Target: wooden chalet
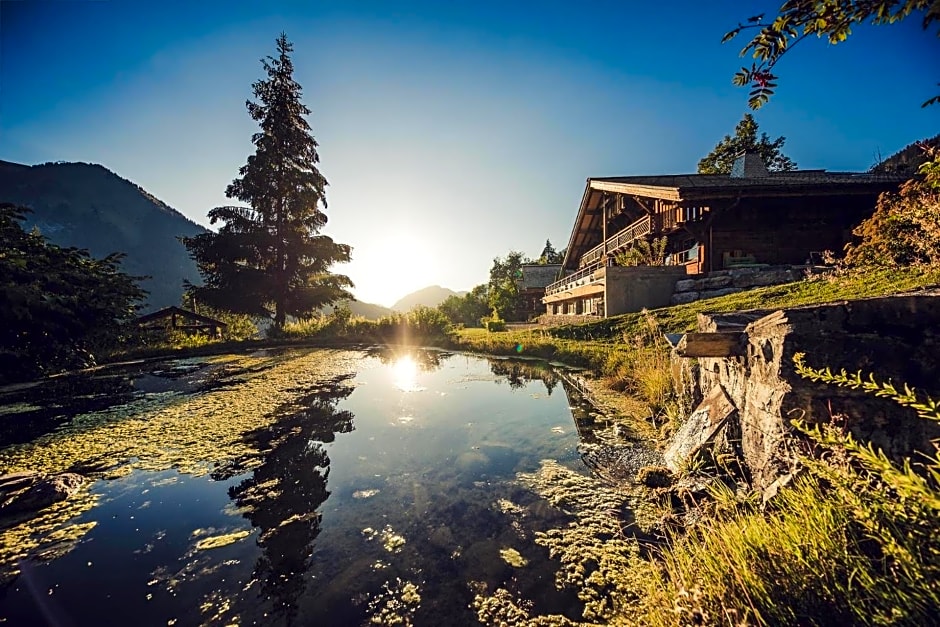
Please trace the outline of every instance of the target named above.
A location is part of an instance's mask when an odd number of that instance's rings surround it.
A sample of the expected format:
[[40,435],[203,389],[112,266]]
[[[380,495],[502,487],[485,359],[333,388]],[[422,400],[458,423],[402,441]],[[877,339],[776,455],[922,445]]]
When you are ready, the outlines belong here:
[[[851,230],[872,213],[879,193],[896,190],[903,179],[896,176],[861,173],[831,173],[820,169],[769,173],[757,154],[749,153],[739,156],[730,175],[672,175],[589,178],[570,238],[563,266],[564,278],[548,286],[543,300],[549,314],[569,314],[618,315],[612,305],[603,274],[616,254],[633,246],[640,239],[667,238],[665,265],[692,275],[743,265],[805,264],[827,249],[839,253],[851,237]],[[656,302],[644,306],[659,306],[669,303]]]
[[170,306],[136,318],[136,324],[143,329],[176,330],[191,333],[204,331],[214,336],[219,336],[226,330],[228,325],[222,321],[174,306]]

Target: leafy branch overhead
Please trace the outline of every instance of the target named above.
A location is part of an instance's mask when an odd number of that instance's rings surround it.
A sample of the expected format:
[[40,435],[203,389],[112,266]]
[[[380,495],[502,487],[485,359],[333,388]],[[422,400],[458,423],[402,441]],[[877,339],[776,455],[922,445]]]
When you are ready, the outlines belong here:
[[[745,66],[735,73],[732,83],[741,87],[750,86],[748,104],[754,110],[767,103],[777,87],[777,76],[773,71],[780,59],[794,46],[811,35],[826,39],[832,46],[845,41],[852,33],[853,25],[869,22],[875,25],[894,24],[916,13],[923,13],[922,26],[926,30],[940,18],[940,0],[798,0],[786,0],[772,21],[767,21],[764,14],[752,16],[724,35],[722,43],[729,42],[743,31],[758,31],[740,52],[741,57],[750,56],[755,60],[749,68]],[[936,96],[921,104],[925,106],[939,102],[940,96]]]

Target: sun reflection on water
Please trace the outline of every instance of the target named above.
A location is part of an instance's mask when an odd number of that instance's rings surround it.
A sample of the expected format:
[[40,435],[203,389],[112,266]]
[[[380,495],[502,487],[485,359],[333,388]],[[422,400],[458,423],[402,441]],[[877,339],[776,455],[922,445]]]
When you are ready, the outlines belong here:
[[417,377],[419,370],[419,366],[414,360],[411,355],[403,355],[396,360],[392,368],[395,386],[403,392],[416,392],[425,389],[417,384]]

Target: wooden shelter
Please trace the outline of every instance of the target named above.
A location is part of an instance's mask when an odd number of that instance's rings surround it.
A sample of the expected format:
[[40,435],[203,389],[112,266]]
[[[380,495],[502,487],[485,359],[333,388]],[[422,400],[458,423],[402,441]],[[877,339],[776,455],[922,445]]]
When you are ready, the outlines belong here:
[[170,306],[137,318],[136,322],[141,329],[171,329],[189,333],[205,331],[214,336],[220,336],[228,325],[222,321],[174,306]]
[[[666,237],[665,265],[682,268],[692,275],[744,265],[804,264],[828,249],[838,253],[851,238],[851,230],[872,213],[879,193],[896,190],[904,177],[863,173],[831,173],[820,169],[769,173],[756,153],[746,153],[739,156],[730,175],[668,175],[589,178],[569,240],[562,271],[567,277],[547,287],[544,301],[552,312],[604,310],[601,306],[571,308],[556,295],[566,292],[566,285],[604,274],[597,270],[611,264],[615,255],[635,245],[638,240]],[[607,310],[606,315],[621,313]]]

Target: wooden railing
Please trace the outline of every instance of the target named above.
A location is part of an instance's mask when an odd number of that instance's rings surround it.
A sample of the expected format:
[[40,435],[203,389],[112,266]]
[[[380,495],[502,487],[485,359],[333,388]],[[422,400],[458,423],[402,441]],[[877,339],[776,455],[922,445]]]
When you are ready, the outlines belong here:
[[545,294],[546,296],[563,291],[578,284],[586,284],[590,282],[590,276],[598,269],[602,267],[602,264],[597,264],[580,270],[553,283],[546,287]]
[[[633,223],[606,240],[606,252],[614,251],[652,232],[652,217],[647,215]],[[579,266],[583,267],[600,262],[605,252],[605,242],[586,252],[580,259]]]

